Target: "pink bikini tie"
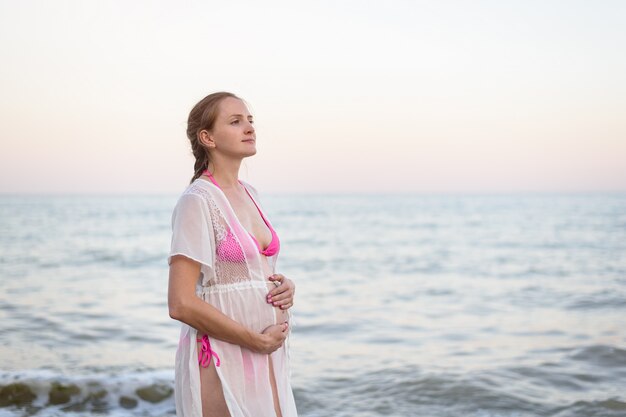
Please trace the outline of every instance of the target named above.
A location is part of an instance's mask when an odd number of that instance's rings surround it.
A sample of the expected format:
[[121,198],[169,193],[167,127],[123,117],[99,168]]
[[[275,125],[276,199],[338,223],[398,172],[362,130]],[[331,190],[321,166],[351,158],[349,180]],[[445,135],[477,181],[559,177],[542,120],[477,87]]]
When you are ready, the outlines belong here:
[[202,342],[201,352],[199,352],[199,363],[202,367],[206,368],[210,363],[212,355],[215,357],[215,366],[218,367],[220,366],[220,360],[216,352],[211,349],[210,340],[206,334],[200,339],[199,337],[197,340],[198,342]]

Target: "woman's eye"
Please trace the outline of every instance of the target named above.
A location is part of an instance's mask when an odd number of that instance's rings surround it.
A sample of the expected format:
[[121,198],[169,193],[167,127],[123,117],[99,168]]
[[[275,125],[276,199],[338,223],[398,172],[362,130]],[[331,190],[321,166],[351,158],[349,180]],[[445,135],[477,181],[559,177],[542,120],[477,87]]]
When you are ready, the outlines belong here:
[[235,120],[230,123],[233,124],[240,122],[239,121],[239,120]]

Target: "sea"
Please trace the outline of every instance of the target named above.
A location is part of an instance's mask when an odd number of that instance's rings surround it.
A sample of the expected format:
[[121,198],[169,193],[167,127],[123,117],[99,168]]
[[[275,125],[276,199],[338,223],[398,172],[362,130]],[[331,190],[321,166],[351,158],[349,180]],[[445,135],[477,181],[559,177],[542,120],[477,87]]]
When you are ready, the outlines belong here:
[[[406,194],[260,194],[262,203],[282,242],[276,270],[296,282],[291,339],[291,380],[300,417],[536,417],[626,417],[626,193]],[[171,233],[171,213],[179,195],[0,195],[0,416],[174,416],[173,368],[180,324],[169,317],[167,305],[168,257]]]

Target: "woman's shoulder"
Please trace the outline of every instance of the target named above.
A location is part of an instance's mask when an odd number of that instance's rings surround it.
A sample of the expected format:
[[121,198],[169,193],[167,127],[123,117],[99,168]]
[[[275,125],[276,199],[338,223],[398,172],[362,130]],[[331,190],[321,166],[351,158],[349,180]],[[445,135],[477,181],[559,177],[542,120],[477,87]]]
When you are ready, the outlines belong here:
[[195,205],[206,205],[213,197],[211,188],[207,184],[207,182],[200,179],[196,179],[186,187],[180,195],[177,202],[176,206]]
[[182,192],[181,197],[188,195],[195,195],[200,197],[211,198],[213,193],[215,186],[204,179],[198,178],[189,184],[186,189]]

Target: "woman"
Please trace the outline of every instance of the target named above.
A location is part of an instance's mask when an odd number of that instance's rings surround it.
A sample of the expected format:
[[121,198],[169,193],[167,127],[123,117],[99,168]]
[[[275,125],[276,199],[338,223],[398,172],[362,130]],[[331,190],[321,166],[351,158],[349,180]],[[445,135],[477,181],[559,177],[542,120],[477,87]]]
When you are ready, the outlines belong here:
[[190,184],[179,199],[172,216],[172,243],[168,262],[170,266],[168,302],[171,317],[182,322],[181,335],[176,356],[175,398],[178,417],[245,417],[291,417],[297,415],[289,378],[288,347],[285,343],[289,333],[290,308],[293,304],[294,283],[274,271],[280,245],[277,235],[261,209],[256,189],[246,182],[238,180],[238,172],[243,158],[256,154],[256,140],[252,117],[243,101],[231,93],[221,92],[209,95],[195,105],[189,116],[187,133],[195,158],[195,173]]

